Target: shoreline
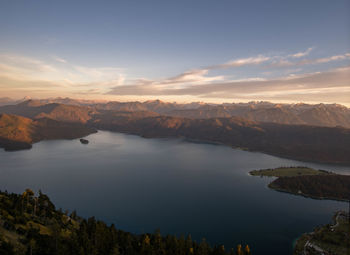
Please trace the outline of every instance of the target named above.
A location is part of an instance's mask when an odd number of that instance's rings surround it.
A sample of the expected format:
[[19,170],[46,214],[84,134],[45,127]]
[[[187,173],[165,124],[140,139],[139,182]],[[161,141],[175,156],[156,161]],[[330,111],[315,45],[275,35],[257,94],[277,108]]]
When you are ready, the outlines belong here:
[[[82,127],[93,129],[96,131],[94,132],[89,132],[89,134],[93,134],[99,130],[103,131],[107,131],[140,136],[141,137],[150,139],[155,138],[165,138],[180,139],[186,142],[193,143],[205,144],[216,145],[222,145],[230,147],[234,149],[255,153],[261,153],[272,156],[286,159],[299,161],[304,162],[313,163],[334,165],[341,166],[350,166],[350,160],[337,161],[339,160],[325,160],[319,159],[312,157],[308,158],[297,156],[298,155],[293,156],[279,153],[278,151],[270,151],[269,147],[257,149],[251,149],[253,148],[235,146],[231,144],[224,141],[222,142],[211,139],[204,139],[192,138],[187,136],[175,134],[168,134],[158,135],[152,134],[148,135],[139,130],[134,131],[120,130],[115,129],[111,128],[102,128],[95,125],[87,124],[86,125],[82,125]],[[68,137],[68,139],[72,139],[81,138],[87,135],[82,136],[78,135],[73,137]],[[11,151],[17,151],[23,149],[20,147],[16,147],[15,149],[11,149]],[[37,141],[32,142],[31,145],[42,140],[52,140],[44,138]],[[58,140],[62,138],[53,138]],[[67,139],[63,137],[62,139]]]
[[213,145],[220,145],[230,147],[230,148],[248,152],[255,153],[260,153],[280,158],[298,161],[307,163],[311,163],[331,165],[342,166],[346,166],[350,167],[350,161],[348,162],[331,161],[313,160],[308,160],[304,158],[286,156],[282,154],[270,152],[259,150],[254,150],[244,147],[236,147],[225,143],[209,140],[189,138],[184,136],[149,136],[141,134],[137,132],[115,131],[116,130],[106,129],[98,129],[96,130],[103,131],[113,132],[130,135],[134,135],[147,139],[154,139],[152,138],[161,139],[178,139],[182,140],[186,142],[193,143]]
[[[320,246],[317,242],[315,246],[315,241],[322,242],[323,239],[320,240],[319,233],[321,231],[325,231],[329,233],[334,233],[335,229],[335,228],[339,226],[338,217],[342,215],[344,213],[345,217],[349,217],[346,211],[339,210],[334,212],[331,218],[331,221],[321,226],[316,228],[310,232],[306,232],[297,237],[293,243],[293,254],[296,255],[305,254],[303,253],[299,253],[301,252],[309,247],[313,248],[317,248],[325,252],[329,252],[329,250],[324,250],[324,248],[320,248],[324,245]],[[327,240],[326,243],[327,245]]]
[[342,199],[327,197],[318,197],[310,195],[309,195],[302,193],[297,193],[283,189],[279,188],[275,188],[270,186],[271,183],[267,185],[267,187],[278,192],[292,194],[290,195],[298,196],[302,196],[306,198],[317,200],[324,200],[333,201],[344,202],[348,203],[350,201],[346,199]]

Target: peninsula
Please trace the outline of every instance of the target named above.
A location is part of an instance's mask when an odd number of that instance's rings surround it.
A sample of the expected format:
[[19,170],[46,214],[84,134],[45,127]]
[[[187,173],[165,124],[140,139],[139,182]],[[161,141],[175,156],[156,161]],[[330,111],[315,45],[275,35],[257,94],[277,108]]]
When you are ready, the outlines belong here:
[[350,176],[346,175],[341,175],[322,170],[317,170],[306,167],[279,167],[281,168],[258,170],[251,171],[250,174],[254,176],[278,177],[268,185],[268,187],[277,191],[285,192],[297,195],[300,195],[316,199],[326,199],[344,201],[348,201],[350,192]]

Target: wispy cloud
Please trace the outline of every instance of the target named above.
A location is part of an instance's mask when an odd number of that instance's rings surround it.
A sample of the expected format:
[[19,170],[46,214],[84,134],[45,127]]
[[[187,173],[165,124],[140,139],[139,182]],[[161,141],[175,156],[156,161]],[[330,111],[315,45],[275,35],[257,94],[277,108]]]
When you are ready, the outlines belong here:
[[66,63],[68,62],[64,59],[56,56],[52,56],[53,59],[58,62],[62,63]]
[[272,58],[263,55],[259,55],[255,57],[243,58],[237,59],[226,62],[227,63],[216,65],[210,66],[206,69],[212,69],[231,68],[244,66],[253,65],[257,65],[261,64],[270,60]]
[[292,54],[288,55],[288,57],[295,58],[299,58],[303,57],[308,56],[313,49],[311,46],[310,48],[309,48],[305,51]]
[[346,54],[338,55],[330,56],[330,57],[311,59],[305,59],[298,61],[290,61],[289,59],[285,58],[277,58],[269,65],[268,66],[269,68],[278,67],[286,67],[295,66],[312,65],[323,64],[325,63],[337,61],[350,59],[350,53],[344,53]]
[[55,88],[58,86],[73,90],[82,87],[89,87],[98,86],[106,90],[111,87],[118,85],[122,85],[125,79],[124,69],[114,67],[90,67],[73,64],[62,58],[55,56],[50,58],[54,61],[44,61],[33,58],[26,57],[15,55],[0,55],[0,82],[10,88],[19,87],[46,87],[46,89]]
[[219,69],[234,68],[238,67],[247,66],[258,65],[266,63],[272,63],[277,64],[277,63],[281,66],[286,66],[291,65],[294,63],[289,60],[293,59],[305,57],[309,55],[313,49],[312,46],[304,51],[299,52],[287,55],[273,55],[269,56],[261,54],[253,57],[235,59],[222,64],[220,64],[209,66],[205,69],[213,70],[214,69]]
[[17,77],[28,77],[36,75],[43,73],[49,73],[47,72],[54,73],[58,70],[53,66],[39,60],[27,57],[12,55],[0,55],[0,74],[7,75],[9,76],[13,74]]
[[348,59],[350,59],[350,53],[346,53],[342,55],[336,55],[324,58],[312,59],[308,60],[304,60],[297,63],[297,65],[314,64],[321,64],[330,62],[335,61],[343,60]]
[[158,81],[152,84],[169,84],[188,83],[202,83],[220,81],[224,80],[224,76],[208,76],[209,69],[196,69],[194,70],[190,70],[176,76]]
[[153,87],[154,88],[162,88],[166,87],[177,88],[181,88],[189,86],[193,86],[197,84],[216,83],[214,82],[224,81],[225,77],[220,75],[218,76],[208,76],[209,69],[196,69],[192,70],[186,71],[178,75],[169,78],[165,78],[156,80],[152,80],[144,78],[134,80],[129,82],[128,86],[144,86],[149,88]]

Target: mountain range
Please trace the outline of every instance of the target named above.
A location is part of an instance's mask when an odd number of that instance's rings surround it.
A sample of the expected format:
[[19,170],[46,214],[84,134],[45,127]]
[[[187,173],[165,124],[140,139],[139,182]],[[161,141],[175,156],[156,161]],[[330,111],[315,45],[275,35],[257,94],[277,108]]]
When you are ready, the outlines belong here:
[[[209,104],[200,102],[196,102],[187,104],[170,103],[156,100],[141,102],[119,102],[115,101],[105,102],[90,100],[79,100],[67,98],[58,98],[35,100],[23,100],[15,101],[8,98],[0,98],[0,106],[6,104],[10,104],[14,105],[20,103],[30,106],[52,104],[89,107],[97,111],[102,110],[125,111],[129,112],[142,111],[148,111],[168,116],[201,119],[218,118],[241,117],[247,120],[262,122],[268,122],[284,124],[295,124],[332,127],[339,126],[350,128],[350,109],[342,105],[336,104],[306,104],[302,103],[294,104],[279,104],[268,102],[233,103],[217,104]],[[0,112],[11,112],[10,107],[1,108]]]
[[[4,124],[0,128],[0,136],[3,141],[11,140],[30,144],[44,139],[65,138],[64,132],[71,132],[74,128],[77,132],[67,138],[83,136],[98,129],[136,134],[146,137],[181,137],[186,139],[218,143],[254,151],[259,151],[271,154],[300,160],[350,164],[350,116],[349,109],[343,106],[335,104],[330,105],[322,104],[315,105],[303,104],[275,104],[267,102],[255,102],[247,103],[214,105],[198,103],[186,104],[167,103],[158,100],[142,102],[95,102],[82,105],[77,101],[73,100],[74,104],[64,104],[55,102],[51,100],[29,100],[13,105],[0,106],[0,111]],[[15,133],[14,137],[6,136],[9,126],[16,130],[29,130],[27,133],[32,135],[31,139],[23,139],[24,133]],[[35,131],[33,136],[33,126]],[[54,125],[57,129],[53,130]]]

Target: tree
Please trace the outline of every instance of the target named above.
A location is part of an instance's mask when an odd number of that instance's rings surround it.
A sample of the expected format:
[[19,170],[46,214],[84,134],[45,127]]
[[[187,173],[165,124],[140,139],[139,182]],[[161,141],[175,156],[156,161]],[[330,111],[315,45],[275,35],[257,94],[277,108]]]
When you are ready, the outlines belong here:
[[185,244],[186,253],[190,253],[190,249],[193,248],[193,243],[191,235],[189,234],[186,239]]
[[199,245],[198,253],[201,255],[210,255],[208,254],[212,251],[210,251],[210,247],[208,243],[207,243],[205,238],[204,237]]
[[242,255],[242,246],[240,243],[237,247],[237,255]]
[[217,255],[224,255],[226,254],[225,250],[224,245],[221,245],[219,246],[214,249],[214,254]]
[[9,255],[13,255],[15,254],[13,245],[12,244],[7,242],[0,236],[0,254]]
[[[30,189],[26,189],[24,193],[23,191],[22,198],[22,211],[27,211],[30,200],[34,195],[34,192]],[[25,209],[27,210],[23,210],[24,205],[23,204],[26,199],[26,207]]]
[[38,199],[37,197],[34,197],[34,203],[33,216],[37,215],[36,214],[37,209]]
[[152,254],[151,240],[148,234],[146,234],[143,238],[141,245],[141,254],[149,255]]
[[109,254],[112,255],[120,255],[120,251],[119,248],[120,248],[118,244],[116,244],[112,249],[111,253]]
[[58,251],[59,238],[60,238],[61,229],[59,223],[55,220],[57,219],[53,219],[53,223],[51,228],[53,237],[55,242],[55,251],[56,255]]
[[248,245],[246,245],[245,248],[245,253],[246,255],[250,255],[251,253],[250,249]]
[[34,254],[33,253],[33,249],[35,248],[36,243],[34,239],[31,239],[29,242],[29,247],[30,255]]
[[76,210],[73,210],[71,214],[70,213],[70,218],[74,220],[77,220],[77,214]]
[[161,236],[160,231],[161,230],[157,229],[154,235],[154,249],[156,254],[159,255],[166,254],[164,247],[163,241]]

